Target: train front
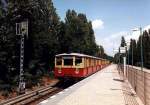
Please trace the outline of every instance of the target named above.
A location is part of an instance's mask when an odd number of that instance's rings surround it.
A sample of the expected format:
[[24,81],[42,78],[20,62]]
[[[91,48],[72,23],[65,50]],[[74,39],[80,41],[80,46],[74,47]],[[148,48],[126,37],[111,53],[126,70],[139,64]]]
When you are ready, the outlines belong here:
[[75,78],[80,78],[84,76],[84,71],[83,73],[84,65],[84,60],[83,56],[82,56],[79,54],[59,54],[55,56],[55,67],[54,74],[55,72],[55,77],[60,78],[64,78],[68,77]]

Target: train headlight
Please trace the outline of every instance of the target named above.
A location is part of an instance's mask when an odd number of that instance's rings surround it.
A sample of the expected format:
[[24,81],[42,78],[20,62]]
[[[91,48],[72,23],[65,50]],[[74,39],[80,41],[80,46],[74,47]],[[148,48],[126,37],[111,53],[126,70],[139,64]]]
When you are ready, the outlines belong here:
[[79,70],[80,69],[76,68],[75,73],[78,74],[79,74]]
[[61,68],[59,68],[58,71],[58,73],[62,73]]

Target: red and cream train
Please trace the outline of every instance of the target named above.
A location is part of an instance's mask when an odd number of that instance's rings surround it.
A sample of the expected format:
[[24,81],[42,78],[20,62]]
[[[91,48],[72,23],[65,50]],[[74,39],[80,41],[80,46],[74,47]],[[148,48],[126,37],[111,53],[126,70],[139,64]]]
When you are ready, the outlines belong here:
[[54,73],[57,78],[63,78],[67,77],[76,78],[83,78],[88,76],[98,71],[107,66],[110,62],[108,60],[100,58],[87,55],[76,53],[71,53],[67,54],[66,53],[62,54],[59,54],[55,56],[55,68]]

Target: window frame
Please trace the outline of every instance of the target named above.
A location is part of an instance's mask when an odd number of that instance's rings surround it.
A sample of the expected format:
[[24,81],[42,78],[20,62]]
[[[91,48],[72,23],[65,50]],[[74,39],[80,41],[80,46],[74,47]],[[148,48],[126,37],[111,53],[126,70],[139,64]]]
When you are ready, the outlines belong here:
[[[62,58],[63,62],[63,66],[74,66],[74,57],[72,56],[63,56]],[[67,59],[63,59],[66,58],[71,58],[69,59],[68,60],[71,60],[72,58],[72,64],[68,64],[68,65],[65,64],[65,60],[67,60]]]

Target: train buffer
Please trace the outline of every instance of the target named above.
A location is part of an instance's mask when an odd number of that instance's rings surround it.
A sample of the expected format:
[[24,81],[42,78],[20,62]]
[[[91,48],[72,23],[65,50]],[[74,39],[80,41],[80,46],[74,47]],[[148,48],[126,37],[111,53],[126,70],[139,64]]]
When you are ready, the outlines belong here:
[[116,65],[113,64],[109,66],[96,73],[81,81],[53,96],[52,96],[45,100],[38,104],[41,105],[143,105],[140,100],[135,93],[126,79],[121,78],[118,73]]

